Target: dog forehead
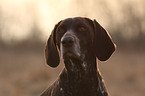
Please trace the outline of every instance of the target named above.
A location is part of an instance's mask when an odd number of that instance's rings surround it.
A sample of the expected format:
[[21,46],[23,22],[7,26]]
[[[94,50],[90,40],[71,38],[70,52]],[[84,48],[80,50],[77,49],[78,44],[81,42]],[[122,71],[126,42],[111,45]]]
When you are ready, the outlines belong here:
[[84,18],[80,17],[76,17],[74,18],[69,18],[62,20],[61,24],[60,23],[60,27],[62,25],[71,26],[78,24],[87,24],[87,22]]
[[93,21],[91,19],[82,17],[77,17],[73,18],[67,18],[63,20],[62,21],[59,26],[59,28],[63,28],[67,30],[67,31],[70,30],[74,30],[72,31],[79,33],[83,33],[81,32],[75,31],[76,28],[82,27],[82,26],[87,28],[89,30],[85,33],[89,34],[87,36],[91,35],[92,38],[94,38],[94,31],[93,27],[94,29],[93,25]]

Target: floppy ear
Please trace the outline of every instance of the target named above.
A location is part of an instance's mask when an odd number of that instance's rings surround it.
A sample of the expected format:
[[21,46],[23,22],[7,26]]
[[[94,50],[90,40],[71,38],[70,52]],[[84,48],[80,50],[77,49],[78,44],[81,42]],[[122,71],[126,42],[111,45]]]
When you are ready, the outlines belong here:
[[106,61],[108,58],[109,60],[109,58],[115,50],[116,45],[114,44],[111,38],[111,37],[107,31],[95,20],[94,20],[93,24],[94,22],[95,36],[95,46],[96,50],[95,48],[97,58],[102,61]]
[[48,65],[52,67],[57,67],[59,64],[60,60],[58,50],[56,44],[56,30],[58,26],[60,23],[60,22],[57,24],[56,24],[47,42],[45,48],[45,58]]

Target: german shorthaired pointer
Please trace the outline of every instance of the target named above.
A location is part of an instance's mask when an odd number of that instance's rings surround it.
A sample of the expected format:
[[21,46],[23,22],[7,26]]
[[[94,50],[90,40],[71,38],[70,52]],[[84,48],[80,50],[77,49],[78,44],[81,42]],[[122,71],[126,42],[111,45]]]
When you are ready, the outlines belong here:
[[88,18],[80,17],[77,17],[73,18],[69,18],[61,21],[57,24],[55,26],[47,42],[45,50],[45,55],[47,64],[52,67],[57,67],[61,59],[65,66],[65,67],[58,79],[58,80],[41,94],[41,96],[109,96],[109,93],[108,93],[103,80],[99,71],[97,64],[96,65],[97,58],[102,61],[106,61],[112,54],[115,50],[115,45],[112,40],[110,36],[102,26],[95,20],[93,20],[93,21]]

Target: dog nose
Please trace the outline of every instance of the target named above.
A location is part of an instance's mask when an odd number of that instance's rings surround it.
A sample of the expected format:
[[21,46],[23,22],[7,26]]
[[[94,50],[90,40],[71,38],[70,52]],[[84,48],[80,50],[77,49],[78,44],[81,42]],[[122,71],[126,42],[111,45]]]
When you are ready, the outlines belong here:
[[74,42],[74,38],[70,36],[65,36],[67,37],[62,38],[61,43],[62,41],[62,44],[64,47],[68,47],[72,46]]

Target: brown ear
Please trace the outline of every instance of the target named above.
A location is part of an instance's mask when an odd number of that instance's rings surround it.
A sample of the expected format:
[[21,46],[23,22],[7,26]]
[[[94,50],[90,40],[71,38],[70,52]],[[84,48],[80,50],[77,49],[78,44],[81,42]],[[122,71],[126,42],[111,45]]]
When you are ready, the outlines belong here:
[[107,31],[95,20],[94,21],[95,36],[95,46],[96,50],[95,48],[97,58],[102,61],[106,61],[108,58],[109,60],[109,58],[115,50],[116,45],[114,44],[111,38],[111,37]]
[[56,30],[58,26],[60,23],[60,22],[57,24],[56,24],[48,40],[46,44],[45,51],[45,58],[48,65],[52,67],[57,67],[59,64],[60,60],[58,50],[56,44]]

